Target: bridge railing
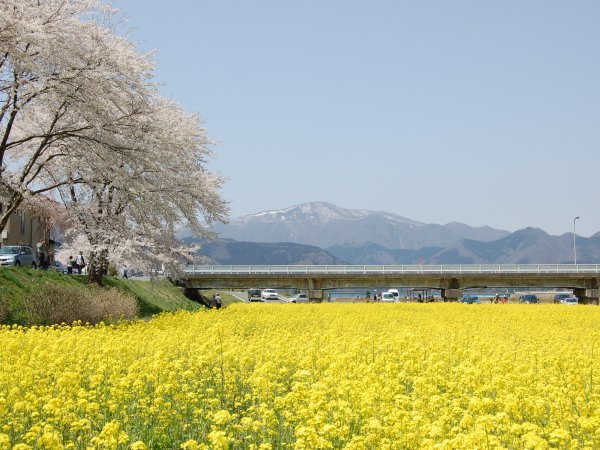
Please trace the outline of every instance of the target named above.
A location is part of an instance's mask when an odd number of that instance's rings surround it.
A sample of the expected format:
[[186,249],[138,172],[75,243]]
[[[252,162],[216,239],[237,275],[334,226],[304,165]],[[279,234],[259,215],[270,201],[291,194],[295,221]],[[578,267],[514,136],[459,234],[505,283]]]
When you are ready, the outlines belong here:
[[386,274],[575,274],[579,273],[583,274],[600,273],[600,264],[519,264],[484,264],[480,265],[197,265],[187,266],[184,271],[187,275],[220,274],[266,274],[270,275],[281,274]]

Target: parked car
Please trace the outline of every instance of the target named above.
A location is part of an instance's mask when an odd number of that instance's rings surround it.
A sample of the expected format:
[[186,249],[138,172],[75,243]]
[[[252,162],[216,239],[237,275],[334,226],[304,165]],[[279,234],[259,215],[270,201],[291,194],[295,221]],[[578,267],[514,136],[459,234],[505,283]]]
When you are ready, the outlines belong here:
[[397,301],[395,296],[390,292],[382,292],[381,295],[381,302],[395,302]]
[[463,296],[460,300],[461,303],[472,304],[479,304],[480,302],[480,300],[478,296],[472,295],[466,294],[468,295],[463,295]]
[[261,294],[262,299],[267,300],[279,300],[279,296],[277,292],[273,289],[264,289]]
[[564,300],[573,298],[577,300],[578,299],[571,294],[567,293],[559,293],[554,296],[554,303],[559,304],[563,303]]
[[300,293],[289,299],[289,302],[294,303],[309,303],[309,299],[307,294],[303,293]]
[[37,268],[38,264],[35,252],[32,247],[21,245],[12,245],[8,246],[0,247],[0,266],[3,265],[21,266],[28,267]]
[[519,303],[537,304],[539,303],[539,299],[536,295],[532,294],[522,294],[519,299]]
[[261,290],[259,289],[251,289],[247,291],[248,296],[248,300],[249,302],[253,302],[258,301],[258,302],[262,301]]
[[399,302],[400,294],[399,296],[399,291],[396,289],[388,289],[388,291],[387,292],[392,294],[397,302],[398,300]]
[[578,298],[574,296],[569,296],[569,297],[562,299],[560,303],[566,305],[579,305]]
[[54,270],[57,272],[65,274],[67,273],[67,269],[65,265],[59,261],[54,261],[52,265],[52,270]]

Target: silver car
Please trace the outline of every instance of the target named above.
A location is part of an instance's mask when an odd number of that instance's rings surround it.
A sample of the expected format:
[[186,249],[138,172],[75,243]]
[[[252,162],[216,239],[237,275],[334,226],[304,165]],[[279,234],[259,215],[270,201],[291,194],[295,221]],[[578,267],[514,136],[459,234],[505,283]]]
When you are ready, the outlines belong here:
[[8,245],[0,248],[0,266],[4,266],[8,265],[15,266],[19,266],[36,268],[38,265],[36,255],[32,247],[21,245]]
[[289,302],[294,303],[309,303],[309,299],[306,293],[300,293],[289,299]]

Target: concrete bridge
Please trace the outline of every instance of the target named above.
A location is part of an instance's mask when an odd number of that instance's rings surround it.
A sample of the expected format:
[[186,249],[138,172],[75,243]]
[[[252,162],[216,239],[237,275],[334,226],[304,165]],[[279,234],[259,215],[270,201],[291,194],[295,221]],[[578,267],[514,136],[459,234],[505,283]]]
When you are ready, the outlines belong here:
[[311,301],[318,302],[322,301],[327,290],[345,288],[405,287],[439,289],[445,301],[457,301],[465,288],[553,288],[572,289],[582,303],[599,304],[600,265],[545,264],[541,265],[485,265],[280,265],[187,266],[179,282],[189,289],[211,289],[290,288],[306,290]]

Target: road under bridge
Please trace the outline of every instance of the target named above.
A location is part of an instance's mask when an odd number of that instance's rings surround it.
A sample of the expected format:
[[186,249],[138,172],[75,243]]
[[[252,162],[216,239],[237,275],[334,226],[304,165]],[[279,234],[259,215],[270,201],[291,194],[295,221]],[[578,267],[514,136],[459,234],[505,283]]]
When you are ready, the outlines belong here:
[[188,266],[178,282],[188,289],[240,289],[261,288],[288,289],[292,288],[306,290],[311,301],[320,303],[326,296],[327,290],[344,288],[399,287],[426,288],[440,290],[445,301],[457,301],[462,294],[462,289],[479,288],[550,288],[571,289],[582,303],[599,304],[600,265],[547,265],[287,265],[274,265]]

